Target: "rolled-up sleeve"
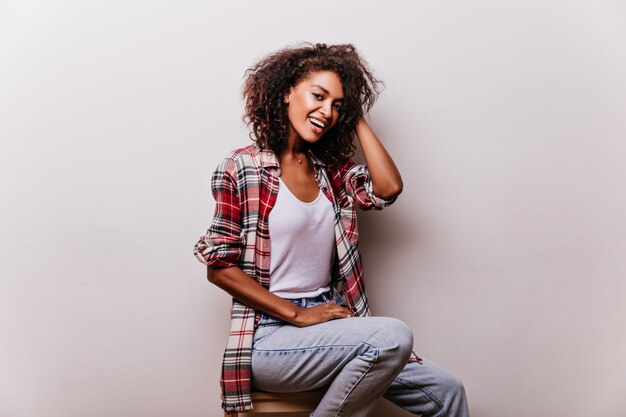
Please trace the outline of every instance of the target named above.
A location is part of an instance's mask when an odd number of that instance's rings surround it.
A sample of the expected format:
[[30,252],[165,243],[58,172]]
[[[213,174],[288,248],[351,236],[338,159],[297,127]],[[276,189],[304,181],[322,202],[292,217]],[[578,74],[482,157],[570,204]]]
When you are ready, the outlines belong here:
[[194,248],[194,254],[198,260],[213,269],[228,268],[239,264],[245,244],[245,235],[241,223],[241,210],[237,182],[237,170],[234,162],[231,158],[227,158],[220,164],[212,175],[211,184],[212,193],[216,203],[212,222],[205,235],[201,236]]
[[343,166],[341,170],[342,180],[343,185],[346,192],[356,203],[362,210],[372,210],[370,209],[380,210],[387,206],[392,204],[397,198],[386,199],[376,196],[373,191],[373,186],[369,172],[366,165],[350,161]]

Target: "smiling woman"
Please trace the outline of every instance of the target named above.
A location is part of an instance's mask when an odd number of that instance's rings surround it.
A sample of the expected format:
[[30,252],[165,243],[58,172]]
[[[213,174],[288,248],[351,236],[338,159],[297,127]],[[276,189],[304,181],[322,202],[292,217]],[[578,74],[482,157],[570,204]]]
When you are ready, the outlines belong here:
[[[246,77],[243,87],[243,95],[245,99],[245,113],[244,120],[249,123],[257,145],[264,149],[269,149],[279,155],[283,149],[284,141],[289,130],[290,114],[287,108],[290,99],[286,95],[292,94],[300,82],[305,83],[312,97],[323,101],[329,97],[335,101],[334,106],[338,112],[338,118],[334,128],[326,127],[325,133],[315,148],[317,156],[327,164],[339,164],[346,161],[353,153],[353,131],[358,121],[374,104],[382,83],[373,76],[366,63],[358,54],[352,45],[331,45],[317,44],[298,48],[286,48],[275,52],[265,57],[246,71]],[[324,72],[319,81],[312,80],[317,72]],[[321,82],[333,83],[327,85]]]
[[[227,411],[251,410],[251,388],[280,392],[304,391],[329,386],[314,416],[367,416],[382,395],[410,412],[427,416],[444,415],[452,417],[468,416],[463,385],[453,375],[412,351],[412,333],[408,326],[395,318],[371,317],[364,287],[355,208],[379,210],[393,203],[402,190],[402,180],[395,163],[363,117],[375,103],[379,84],[353,46],[316,44],[283,49],[268,56],[247,71],[243,92],[246,103],[245,119],[251,126],[254,144],[231,152],[212,175],[212,189],[216,202],[213,224],[195,246],[195,256],[208,266],[208,280],[233,295],[231,330],[222,368],[223,409]],[[355,137],[362,149],[367,164],[352,162]]]

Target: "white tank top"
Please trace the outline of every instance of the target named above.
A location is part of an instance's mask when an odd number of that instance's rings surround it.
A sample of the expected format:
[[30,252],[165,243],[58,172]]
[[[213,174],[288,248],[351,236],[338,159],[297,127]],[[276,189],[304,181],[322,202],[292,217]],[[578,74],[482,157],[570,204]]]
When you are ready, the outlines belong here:
[[313,297],[330,290],[331,270],[336,248],[334,229],[334,211],[331,203],[321,191],[313,202],[307,203],[303,202],[293,195],[286,185],[279,178],[279,190],[275,204],[270,213],[268,220],[270,239],[270,291],[283,298],[298,298]]

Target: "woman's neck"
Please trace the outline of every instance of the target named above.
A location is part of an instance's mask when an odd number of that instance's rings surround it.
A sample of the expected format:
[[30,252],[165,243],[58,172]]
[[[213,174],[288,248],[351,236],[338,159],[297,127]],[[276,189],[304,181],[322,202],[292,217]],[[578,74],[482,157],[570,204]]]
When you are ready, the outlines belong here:
[[282,152],[280,156],[281,160],[288,160],[297,161],[300,165],[306,157],[307,151],[305,142],[297,135],[290,135],[286,146]]

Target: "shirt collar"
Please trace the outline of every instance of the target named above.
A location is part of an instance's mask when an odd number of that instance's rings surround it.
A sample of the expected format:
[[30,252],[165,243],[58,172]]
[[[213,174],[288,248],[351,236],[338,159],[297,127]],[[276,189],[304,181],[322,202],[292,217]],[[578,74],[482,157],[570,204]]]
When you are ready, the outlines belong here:
[[262,167],[264,168],[273,167],[280,168],[280,165],[277,157],[272,151],[268,150],[259,150],[259,155],[261,162]]
[[320,166],[322,167],[326,167],[326,163],[325,163],[315,155],[311,149],[309,149],[308,152],[310,158],[314,165]]

